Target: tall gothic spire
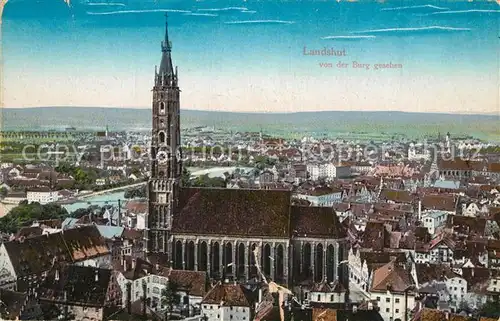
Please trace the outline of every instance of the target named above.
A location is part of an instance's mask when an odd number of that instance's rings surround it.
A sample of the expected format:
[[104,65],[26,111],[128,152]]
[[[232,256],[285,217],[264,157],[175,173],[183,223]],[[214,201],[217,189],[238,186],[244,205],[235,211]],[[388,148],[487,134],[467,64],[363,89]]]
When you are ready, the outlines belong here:
[[160,67],[158,72],[160,76],[172,77],[173,79],[174,73],[173,66],[171,56],[171,48],[172,50],[171,44],[169,40],[168,33],[168,16],[169,15],[165,14],[166,20],[165,38],[163,42],[162,43],[162,57]]

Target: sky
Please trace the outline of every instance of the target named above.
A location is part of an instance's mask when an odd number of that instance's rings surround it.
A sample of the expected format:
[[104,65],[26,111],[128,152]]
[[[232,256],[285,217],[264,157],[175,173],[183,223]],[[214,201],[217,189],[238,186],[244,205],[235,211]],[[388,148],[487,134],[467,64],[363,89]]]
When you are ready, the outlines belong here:
[[[173,0],[144,1],[134,0],[93,0],[89,2],[54,0],[9,0],[5,6],[2,19],[3,89],[3,106],[10,108],[46,106],[78,106],[150,108],[155,65],[159,65],[165,26],[165,11],[169,16],[169,30],[174,64],[178,66],[182,108],[191,109],[248,112],[291,112],[329,110],[391,110],[415,112],[477,113],[500,114],[499,95],[499,30],[500,6],[494,1],[369,1],[349,2],[345,1]],[[307,54],[327,48],[346,56],[322,56]],[[356,64],[370,67],[354,68]]]

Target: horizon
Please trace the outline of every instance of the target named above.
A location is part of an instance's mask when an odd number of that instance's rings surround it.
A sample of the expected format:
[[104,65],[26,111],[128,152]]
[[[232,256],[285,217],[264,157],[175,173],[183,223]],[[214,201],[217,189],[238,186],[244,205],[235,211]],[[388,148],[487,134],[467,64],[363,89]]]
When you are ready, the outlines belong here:
[[[468,2],[430,1],[425,4],[412,0],[404,8],[397,2],[325,2],[313,1],[293,2],[248,0],[243,3],[235,0],[213,1],[158,1],[154,3],[129,2],[116,9],[113,5],[93,6],[74,0],[69,8],[63,1],[54,0],[23,7],[27,0],[9,0],[4,8],[2,28],[4,92],[2,105],[7,109],[47,106],[81,106],[109,108],[149,108],[152,98],[150,92],[153,86],[154,66],[159,64],[161,53],[160,46],[165,30],[165,12],[169,12],[169,29],[174,65],[179,66],[182,109],[246,113],[278,113],[336,111],[387,111],[487,115],[498,115],[498,66],[497,47],[498,5],[494,2],[482,1]],[[328,56],[320,56],[322,48],[333,49]],[[379,67],[375,70],[375,64],[398,65],[403,67]],[[356,65],[370,64],[370,69],[352,68]],[[339,67],[338,62],[345,62],[349,68]],[[124,41],[134,44],[123,46]]]
[[[269,112],[235,111],[200,109],[181,107],[180,111],[202,112],[215,113],[247,114],[268,114],[279,115],[281,114],[286,115],[306,113],[327,113],[331,112],[346,113],[392,113],[415,114],[433,114],[442,115],[465,116],[479,116],[498,117],[500,120],[500,112],[484,113],[450,112],[437,112],[415,111],[385,110],[312,110],[288,112],[272,111]],[[153,107],[126,107],[104,106],[34,106],[30,107],[2,107],[11,110],[40,109],[74,108],[77,109],[83,108],[98,109],[112,109],[135,110],[141,110],[150,109]]]

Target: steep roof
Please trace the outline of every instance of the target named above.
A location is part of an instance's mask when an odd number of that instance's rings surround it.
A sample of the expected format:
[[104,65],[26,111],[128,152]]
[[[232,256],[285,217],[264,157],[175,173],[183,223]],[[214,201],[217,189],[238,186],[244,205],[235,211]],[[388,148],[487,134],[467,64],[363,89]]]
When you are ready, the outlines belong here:
[[279,190],[258,190],[203,188],[184,188],[180,190],[179,209],[179,215],[174,217],[172,231],[179,233],[189,233],[218,235],[245,236],[289,237],[289,227],[291,192]]
[[107,246],[96,227],[92,225],[74,229],[69,229],[64,232],[49,234],[28,238],[22,241],[15,241],[5,242],[4,245],[11,261],[14,269],[18,277],[41,273],[49,270],[55,261],[60,262],[76,262],[107,254],[110,252]]
[[66,246],[74,262],[85,260],[110,253],[108,248],[104,239],[95,225],[91,225],[78,228],[66,230],[62,234]]
[[10,290],[2,289],[0,287],[0,296],[1,300],[0,311],[0,318],[8,320],[13,320],[18,319],[22,312],[22,309],[26,301],[28,294],[26,293],[15,292]]
[[111,279],[112,271],[107,269],[102,269],[86,266],[65,265],[52,270],[39,287],[39,299],[46,301],[55,302],[89,306],[103,307],[105,303],[109,284]]
[[292,235],[296,236],[340,238],[343,238],[347,236],[344,226],[340,223],[336,214],[332,208],[328,207],[295,206],[294,206],[291,206],[291,225]]
[[170,269],[169,280],[173,282],[177,285],[178,289],[187,292],[191,295],[203,297],[206,293],[207,287],[207,276],[206,272],[202,271],[176,270]]
[[12,241],[3,243],[5,247],[17,276],[20,277],[34,274],[38,274],[42,272],[47,271],[51,268],[54,258],[55,258],[59,261],[71,262],[72,260],[71,254],[65,246],[61,233],[56,233],[52,234],[44,235],[28,238],[21,242],[19,241]]
[[412,285],[411,277],[409,271],[392,261],[375,270],[373,274],[373,279],[371,289],[373,291],[381,291],[385,292],[389,289],[394,292],[404,292],[408,287]]
[[380,196],[380,199],[385,200],[392,201],[400,203],[410,203],[413,201],[412,197],[408,191],[404,190],[399,190],[383,189]]
[[425,263],[421,264],[415,264],[416,271],[418,283],[422,284],[436,280],[437,281],[444,281],[449,278],[452,278],[457,276],[451,269],[445,265],[439,264],[432,264]]
[[330,283],[324,280],[322,282],[316,283],[313,286],[310,291],[312,292],[333,293],[342,293],[346,291],[345,287],[337,280],[333,280],[335,281]]
[[231,283],[227,284],[217,283],[208,293],[202,301],[202,304],[214,304],[226,306],[235,306],[250,307],[252,303],[250,293],[243,286],[239,284],[235,284]]
[[422,199],[422,209],[440,210],[449,211],[456,211],[456,201],[455,196],[451,195],[425,195]]

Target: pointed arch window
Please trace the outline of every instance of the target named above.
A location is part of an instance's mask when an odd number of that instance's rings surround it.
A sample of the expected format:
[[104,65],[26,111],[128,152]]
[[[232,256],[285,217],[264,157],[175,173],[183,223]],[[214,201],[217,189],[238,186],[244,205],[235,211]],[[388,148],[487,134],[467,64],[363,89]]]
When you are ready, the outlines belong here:
[[165,102],[160,102],[159,107],[159,112],[160,114],[164,114],[165,112]]
[[165,132],[161,131],[160,133],[159,131],[159,142],[160,144],[164,144],[166,140],[165,135],[166,137]]

